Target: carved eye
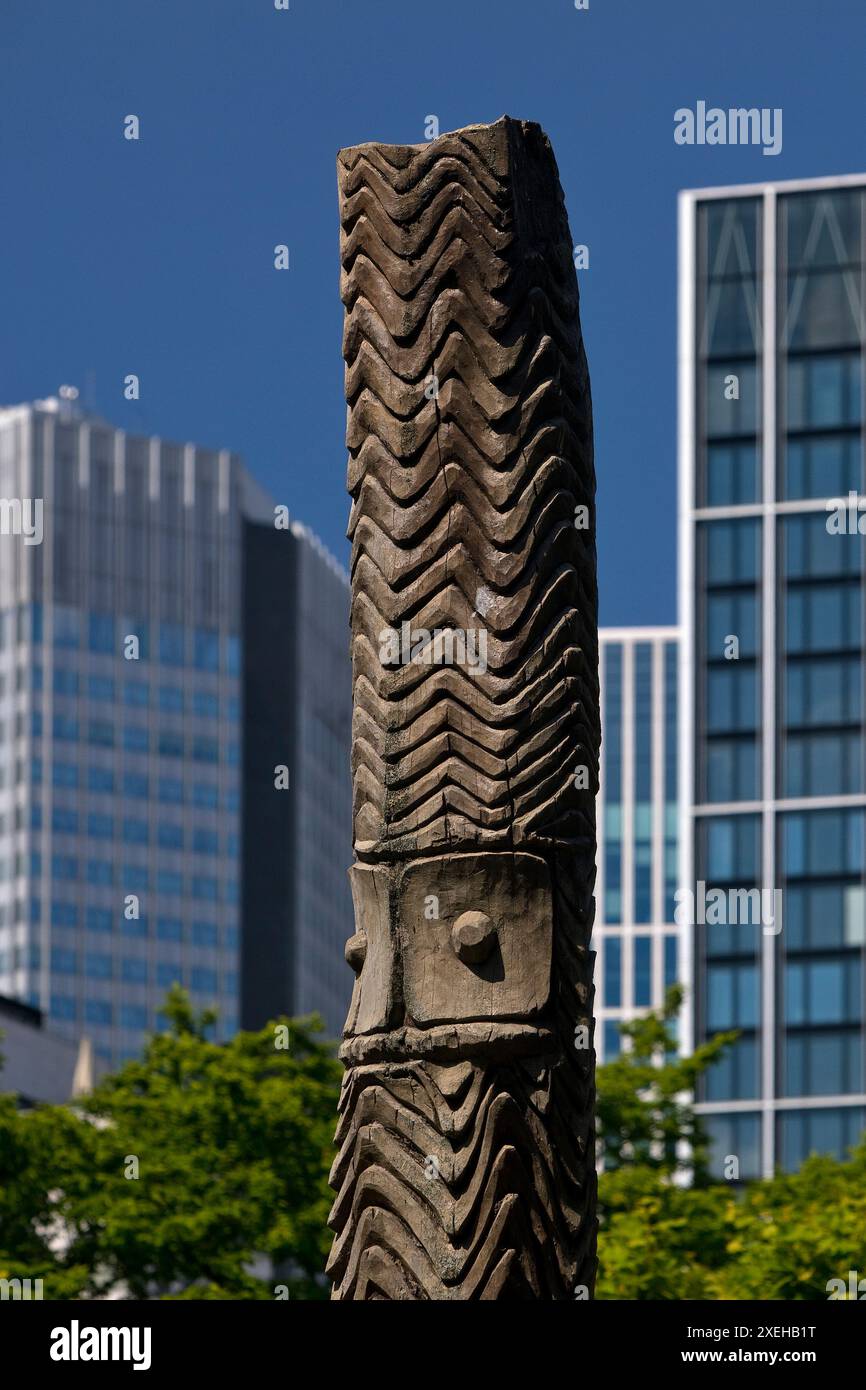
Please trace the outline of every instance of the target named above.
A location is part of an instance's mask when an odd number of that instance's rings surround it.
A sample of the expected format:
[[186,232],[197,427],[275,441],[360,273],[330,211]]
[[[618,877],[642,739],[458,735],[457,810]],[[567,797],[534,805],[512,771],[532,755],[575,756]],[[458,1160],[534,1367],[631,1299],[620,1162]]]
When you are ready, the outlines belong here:
[[363,967],[367,951],[367,937],[363,931],[359,931],[349,938],[346,943],[344,953],[347,962],[357,975]]
[[462,963],[475,965],[483,963],[490,955],[495,944],[497,935],[495,926],[487,914],[476,910],[470,910],[461,914],[454,923],[451,932],[451,939],[454,951]]

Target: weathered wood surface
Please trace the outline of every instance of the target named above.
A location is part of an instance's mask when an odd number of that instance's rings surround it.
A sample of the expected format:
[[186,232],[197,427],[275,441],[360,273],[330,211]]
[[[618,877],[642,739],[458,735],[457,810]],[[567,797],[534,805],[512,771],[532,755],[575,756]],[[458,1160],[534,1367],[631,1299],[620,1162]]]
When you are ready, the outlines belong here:
[[[567,1299],[594,1284],[595,1252],[591,928],[599,735],[592,422],[571,244],[553,152],[539,126],[505,118],[414,146],[362,145],[342,152],[338,162],[351,496],[355,934],[346,950],[356,978],[341,1054],[347,1066],[333,1172],[335,1240],[329,1265],[336,1299]],[[416,649],[435,630],[451,631],[434,662]]]

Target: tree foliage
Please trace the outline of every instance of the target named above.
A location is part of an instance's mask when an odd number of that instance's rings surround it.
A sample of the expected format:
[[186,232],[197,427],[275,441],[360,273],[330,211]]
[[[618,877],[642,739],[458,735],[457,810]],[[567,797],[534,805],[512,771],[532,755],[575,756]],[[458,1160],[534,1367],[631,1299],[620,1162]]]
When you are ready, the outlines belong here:
[[738,1185],[710,1180],[707,1163],[708,1144],[691,1099],[698,1079],[736,1038],[736,1033],[719,1034],[688,1057],[674,1056],[674,1023],[683,999],[680,987],[670,990],[661,1011],[620,1026],[627,1045],[619,1058],[598,1068],[598,1111],[606,1164],[599,1181],[600,1217],[598,1297],[606,1299],[827,1299],[829,1279],[847,1280],[850,1269],[866,1275],[866,1141],[848,1162],[813,1155],[797,1173]]
[[[0,1114],[0,1265],[18,1276],[44,1274],[47,1297],[103,1296],[110,1291],[132,1297],[274,1298],[274,1283],[253,1268],[255,1259],[266,1256],[289,1271],[280,1277],[294,1296],[324,1296],[320,1277],[329,1243],[326,1221],[331,1201],[327,1185],[340,1069],[329,1048],[316,1040],[318,1020],[281,1020],[257,1033],[241,1033],[223,1046],[207,1040],[213,1014],[194,1015],[185,993],[176,987],[164,1007],[169,1029],[150,1038],[141,1061],[131,1061],[71,1107],[45,1107],[29,1115],[17,1114],[7,1097]],[[51,1224],[63,1234],[53,1251],[39,1231]]]
[[724,1182],[691,1188],[679,1186],[657,1170],[641,1167],[603,1174],[600,1182],[603,1216],[599,1245],[600,1273],[597,1297],[608,1299],[804,1300],[829,1298],[828,1281],[841,1278],[847,1284],[851,1269],[866,1276],[866,1143],[861,1143],[847,1163],[828,1157],[811,1156],[797,1173],[744,1184],[739,1190]]
[[639,1166],[663,1173],[687,1170],[698,1185],[707,1180],[707,1140],[691,1100],[699,1078],[737,1038],[737,1032],[720,1033],[686,1057],[676,1054],[675,1026],[684,994],[682,986],[672,986],[667,992],[663,1008],[619,1026],[626,1046],[617,1058],[597,1068],[597,1125],[607,1167]]
[[[45,1298],[114,1297],[272,1299],[277,1280],[296,1297],[324,1297],[328,1293],[321,1276],[330,1242],[326,1221],[331,1199],[327,1183],[340,1070],[329,1048],[317,1040],[317,1020],[284,1020],[220,1046],[208,1039],[213,1014],[194,1014],[184,991],[173,990],[165,1007],[168,1029],[150,1039],[144,1053],[73,1104],[19,1112],[12,1097],[0,1095],[0,1278],[43,1279]],[[609,1299],[825,1299],[831,1278],[847,1282],[850,1269],[866,1277],[866,1143],[846,1162],[812,1156],[799,1173],[735,1186],[709,1179],[706,1140],[690,1099],[699,1077],[736,1035],[718,1036],[687,1059],[675,1055],[673,1029],[682,994],[674,989],[660,1012],[622,1026],[627,1046],[620,1057],[598,1069],[599,1117],[606,1163],[600,1179],[601,1219],[599,1297]],[[260,1265],[264,1256],[285,1271],[270,1279]]]

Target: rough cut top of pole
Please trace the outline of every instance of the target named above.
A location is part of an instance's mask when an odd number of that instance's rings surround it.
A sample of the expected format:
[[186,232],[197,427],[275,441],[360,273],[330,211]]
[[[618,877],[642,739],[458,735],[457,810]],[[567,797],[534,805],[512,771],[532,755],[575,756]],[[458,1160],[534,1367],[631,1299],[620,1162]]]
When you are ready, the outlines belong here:
[[586,843],[592,833],[591,804],[597,780],[597,670],[594,481],[591,410],[571,242],[556,165],[548,139],[538,125],[505,117],[489,126],[472,126],[415,146],[358,145],[338,156],[351,515],[354,833],[360,858],[408,857],[428,850]]

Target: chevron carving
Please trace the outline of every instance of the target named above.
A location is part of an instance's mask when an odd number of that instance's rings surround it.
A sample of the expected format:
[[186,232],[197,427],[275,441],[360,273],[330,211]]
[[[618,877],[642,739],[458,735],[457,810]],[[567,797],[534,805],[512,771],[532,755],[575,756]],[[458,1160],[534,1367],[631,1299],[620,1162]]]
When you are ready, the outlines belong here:
[[352,548],[353,773],[356,931],[346,951],[357,977],[342,1053],[347,1066],[334,1171],[333,1297],[347,1299],[564,1299],[591,1293],[595,1258],[591,932],[599,737],[592,419],[570,237],[553,153],[539,126],[505,118],[414,146],[364,145],[342,151],[338,160]]

